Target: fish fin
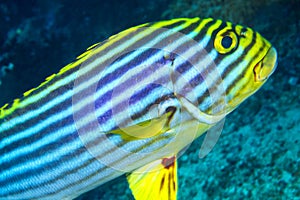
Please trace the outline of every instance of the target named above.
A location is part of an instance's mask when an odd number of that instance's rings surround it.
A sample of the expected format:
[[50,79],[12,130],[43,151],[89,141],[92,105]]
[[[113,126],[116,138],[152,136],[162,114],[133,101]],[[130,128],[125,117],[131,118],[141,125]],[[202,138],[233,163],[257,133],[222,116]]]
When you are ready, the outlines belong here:
[[196,119],[201,123],[205,123],[206,124],[211,125],[215,124],[221,120],[226,116],[226,113],[222,114],[213,115],[207,114],[203,112],[192,103],[190,101],[183,97],[181,97],[179,98],[182,103],[183,107]]
[[122,127],[122,128],[110,131],[109,133],[118,134],[125,140],[129,141],[132,140],[143,139],[152,137],[159,134],[164,133],[170,128],[169,124],[172,119],[175,111],[176,113],[176,107],[171,107],[174,109],[168,109],[162,116],[152,119],[127,127]]
[[176,156],[170,156],[172,157],[163,158],[155,161],[149,164],[138,169],[129,175],[127,177],[128,183],[133,195],[135,198],[135,200],[177,200],[177,163]]

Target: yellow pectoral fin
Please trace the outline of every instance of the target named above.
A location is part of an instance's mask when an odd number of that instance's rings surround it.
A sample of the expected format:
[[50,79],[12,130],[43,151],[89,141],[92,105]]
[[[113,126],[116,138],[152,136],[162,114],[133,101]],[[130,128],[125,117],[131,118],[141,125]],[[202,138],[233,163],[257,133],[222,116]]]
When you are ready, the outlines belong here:
[[132,140],[149,138],[156,135],[166,132],[169,128],[169,123],[173,115],[173,111],[171,111],[166,113],[160,117],[145,121],[135,125],[118,129],[116,130],[110,131],[110,133],[119,134],[121,135],[124,140]]
[[177,157],[173,156],[168,158],[164,158],[151,163],[143,167],[138,169],[129,175],[127,177],[128,182],[131,190],[136,200],[177,200],[177,163],[176,158]]

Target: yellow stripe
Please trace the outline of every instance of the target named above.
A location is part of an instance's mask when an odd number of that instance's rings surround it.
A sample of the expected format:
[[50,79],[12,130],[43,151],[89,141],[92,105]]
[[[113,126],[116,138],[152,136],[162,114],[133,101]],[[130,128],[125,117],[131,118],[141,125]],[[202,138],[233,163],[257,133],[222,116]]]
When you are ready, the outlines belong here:
[[[248,52],[244,52],[246,55],[244,59],[244,62],[248,63],[247,70],[242,79],[239,79],[239,81],[235,83],[235,85],[231,90],[229,95],[233,95],[237,97],[242,97],[250,91],[253,91],[253,87],[254,89],[262,84],[255,85],[255,81],[250,79],[254,79],[254,74],[253,72],[254,66],[262,60],[264,55],[266,55],[270,45],[266,40],[264,45],[264,40],[258,39],[262,37],[259,34],[255,33],[257,38],[255,43],[252,47]],[[248,39],[243,43],[239,45],[242,45],[244,50],[248,46],[249,46],[253,39],[253,31],[248,30],[250,34],[246,36],[250,39]],[[237,98],[233,98],[227,103],[231,104],[232,103],[236,104]],[[240,70],[237,74],[241,74],[244,68],[240,68]],[[259,49],[263,47],[263,48],[264,49],[260,50]],[[249,61],[253,58],[252,62]]]
[[96,46],[100,44],[100,42],[99,42],[95,44],[94,44],[87,48],[87,50],[90,50]]
[[[208,19],[203,19],[199,25],[193,32],[195,32],[196,34],[200,34],[199,33],[205,26],[208,22],[209,22],[214,20],[211,18],[206,18]],[[199,18],[198,18],[199,20],[201,19]]]
[[216,22],[207,29],[206,36],[212,37],[211,36],[213,31],[219,28],[222,23],[222,21],[221,20],[217,20]]
[[[114,43],[120,40],[130,33],[131,33],[137,30],[142,27],[145,27],[149,25],[149,23],[145,23],[145,24],[140,25],[130,28],[110,37],[104,44],[98,47],[100,48],[93,49],[94,45],[88,48],[88,50],[79,56],[77,60],[69,64],[64,67],[56,74],[54,74],[50,76],[42,83],[37,87],[29,90],[23,94],[23,97],[28,97],[32,92],[37,90],[46,84],[53,79],[78,66],[84,62],[91,57],[97,54]],[[3,106],[0,110],[0,119],[4,118],[5,116],[9,115],[14,112],[17,108],[21,108],[26,106],[28,104],[20,105],[20,99],[18,99],[14,101],[14,102],[11,106],[7,105]],[[200,19],[199,18],[195,18],[191,19],[187,18],[178,18],[180,19],[176,19],[170,20],[154,23],[151,27],[159,28],[173,24],[177,22],[183,21],[187,21],[186,26],[189,26],[191,23],[195,22]]]

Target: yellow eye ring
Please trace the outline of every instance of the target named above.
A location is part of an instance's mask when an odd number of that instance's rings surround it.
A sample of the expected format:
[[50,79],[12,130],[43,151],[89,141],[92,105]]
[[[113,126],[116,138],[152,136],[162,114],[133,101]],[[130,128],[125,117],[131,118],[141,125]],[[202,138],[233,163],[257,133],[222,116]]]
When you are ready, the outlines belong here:
[[232,52],[237,48],[238,44],[238,38],[235,32],[231,30],[227,29],[222,29],[224,30],[219,31],[216,36],[214,42],[214,46],[217,51],[221,54],[227,54]]

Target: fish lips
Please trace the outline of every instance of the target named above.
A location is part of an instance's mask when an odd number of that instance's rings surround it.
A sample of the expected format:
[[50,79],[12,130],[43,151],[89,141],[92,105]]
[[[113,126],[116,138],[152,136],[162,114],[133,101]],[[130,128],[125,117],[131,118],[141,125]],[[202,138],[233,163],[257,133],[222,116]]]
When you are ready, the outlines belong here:
[[256,64],[254,68],[255,82],[263,82],[269,78],[273,73],[277,67],[277,52],[275,48],[273,47],[271,47],[268,51],[267,53],[261,61]]

